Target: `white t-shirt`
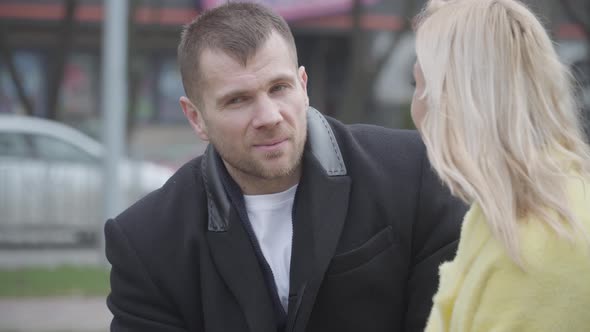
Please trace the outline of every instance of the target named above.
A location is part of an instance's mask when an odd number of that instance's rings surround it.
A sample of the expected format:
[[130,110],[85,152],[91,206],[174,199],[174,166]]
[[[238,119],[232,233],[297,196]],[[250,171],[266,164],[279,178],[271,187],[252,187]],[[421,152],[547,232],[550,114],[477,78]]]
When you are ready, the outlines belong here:
[[293,229],[292,226],[292,211],[297,185],[296,185],[285,191],[277,193],[264,195],[244,195],[245,205],[251,225],[256,236],[262,252],[273,273],[279,297],[283,307],[287,312],[288,302],[290,267]]

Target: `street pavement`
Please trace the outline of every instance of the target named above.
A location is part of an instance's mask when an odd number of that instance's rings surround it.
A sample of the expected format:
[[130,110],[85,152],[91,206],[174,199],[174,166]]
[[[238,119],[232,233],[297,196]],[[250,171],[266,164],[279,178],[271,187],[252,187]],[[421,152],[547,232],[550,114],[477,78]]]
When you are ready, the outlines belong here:
[[104,297],[74,297],[27,298],[0,298],[0,332],[107,332],[112,316],[106,306]]

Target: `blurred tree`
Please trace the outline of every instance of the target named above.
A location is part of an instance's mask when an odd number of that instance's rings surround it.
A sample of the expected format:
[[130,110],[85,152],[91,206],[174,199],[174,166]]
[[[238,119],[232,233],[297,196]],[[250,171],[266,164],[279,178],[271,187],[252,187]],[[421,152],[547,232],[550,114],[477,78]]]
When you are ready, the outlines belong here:
[[585,127],[588,138],[590,141],[590,55],[590,3],[586,0],[561,0],[560,3],[567,17],[581,28],[586,42],[586,59],[580,60],[573,64],[573,69],[579,84],[578,98],[580,98],[580,102],[585,120]]
[[366,122],[367,118],[367,107],[373,97],[374,87],[379,73],[388,59],[395,51],[403,35],[411,30],[411,16],[416,12],[421,1],[415,0],[400,0],[403,9],[400,16],[403,21],[402,26],[398,31],[392,32],[391,41],[387,50],[378,56],[374,57],[370,54],[372,37],[371,32],[362,28],[363,9],[362,0],[354,0],[352,10],[352,28],[350,36],[351,52],[348,68],[347,80],[340,106],[336,115],[341,120],[346,123]]
[[522,0],[539,18],[548,32],[554,37],[557,29],[560,11],[559,10],[560,5],[557,1],[553,0]]
[[140,63],[137,58],[139,53],[137,47],[139,35],[138,28],[134,18],[136,16],[137,10],[140,0],[132,0],[129,2],[128,21],[128,46],[127,55],[128,95],[128,106],[126,126],[127,126],[126,135],[127,140],[129,140],[132,132],[135,127],[137,110],[138,89],[141,76],[141,72]]
[[75,19],[75,14],[78,4],[78,0],[63,0],[64,14],[57,32],[57,42],[50,57],[48,73],[47,115],[47,118],[57,120],[58,116],[58,104],[62,83],[64,76],[66,62],[71,50],[72,46],[75,28],[76,24]]
[[328,52],[332,46],[331,40],[321,38],[314,41],[313,47],[311,49],[312,51],[310,63],[311,65],[307,68],[309,76],[309,86],[312,87],[309,94],[310,100],[310,104],[326,113],[327,107],[327,95],[326,97],[327,89],[326,90],[327,80],[326,69],[327,63],[327,56]]
[[580,26],[584,34],[586,41],[588,47],[590,47],[590,3],[586,0],[561,0],[560,3],[565,13],[572,21]]
[[163,4],[163,0],[130,0],[129,4],[128,19],[128,50],[127,54],[128,58],[127,64],[128,76],[128,108],[126,126],[127,124],[127,141],[131,138],[138,121],[139,106],[138,104],[141,82],[146,69],[146,64],[142,61],[141,54],[140,41],[150,40],[148,34],[149,29],[141,28],[137,20],[139,8],[149,8],[148,14],[151,16],[146,19],[150,22],[159,22],[162,11],[161,9]]
[[0,29],[0,55],[8,70],[16,91],[24,110],[26,115],[33,115],[33,105],[31,101],[28,97],[25,90],[22,78],[13,60],[13,56],[11,48],[6,44],[4,33],[5,29]]

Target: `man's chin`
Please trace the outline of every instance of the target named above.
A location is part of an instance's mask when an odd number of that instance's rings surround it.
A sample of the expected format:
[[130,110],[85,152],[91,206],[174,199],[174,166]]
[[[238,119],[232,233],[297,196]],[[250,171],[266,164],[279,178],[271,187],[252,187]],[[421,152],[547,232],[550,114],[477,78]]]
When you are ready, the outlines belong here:
[[259,168],[260,174],[264,178],[269,180],[281,178],[289,176],[295,174],[298,168],[299,164],[294,164],[285,160],[266,160],[265,162],[261,163]]
[[294,174],[294,169],[291,167],[275,167],[271,168],[265,167],[267,168],[262,169],[261,176],[266,179],[269,180],[277,179],[289,176],[293,174]]

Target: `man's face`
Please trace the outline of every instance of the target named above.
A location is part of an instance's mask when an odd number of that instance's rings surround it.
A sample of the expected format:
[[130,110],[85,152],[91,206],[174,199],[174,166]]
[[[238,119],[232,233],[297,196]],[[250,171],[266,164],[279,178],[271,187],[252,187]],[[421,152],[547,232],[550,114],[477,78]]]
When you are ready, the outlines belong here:
[[307,76],[303,67],[297,69],[289,47],[280,35],[273,33],[266,42],[248,62],[246,66],[220,51],[206,50],[202,53],[199,64],[202,75],[202,90],[197,93],[201,96],[200,110],[196,108],[190,101],[181,99],[181,105],[191,124],[201,139],[208,141],[214,146],[221,156],[229,172],[240,185],[242,181],[257,182],[261,180],[287,183],[292,186],[297,182],[300,172],[300,163],[306,138],[306,111],[308,107],[308,98],[306,90]]

